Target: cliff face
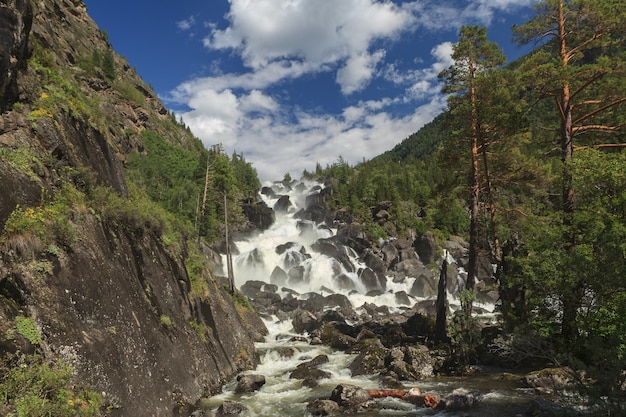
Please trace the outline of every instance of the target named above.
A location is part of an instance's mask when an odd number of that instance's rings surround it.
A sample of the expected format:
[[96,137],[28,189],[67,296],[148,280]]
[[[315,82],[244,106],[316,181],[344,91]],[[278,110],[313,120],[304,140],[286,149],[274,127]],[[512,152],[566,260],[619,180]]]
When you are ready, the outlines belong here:
[[[186,404],[193,404],[203,395],[215,392],[229,377],[254,365],[254,340],[261,338],[265,327],[255,314],[236,303],[207,268],[192,273],[204,283],[202,294],[194,294],[188,269],[189,249],[184,242],[176,246],[165,243],[159,225],[127,214],[117,214],[114,206],[104,210],[96,203],[105,189],[121,206],[134,204],[129,198],[124,168],[129,153],[143,150],[139,133],[145,130],[156,131],[169,142],[184,147],[192,140],[190,133],[177,123],[150,89],[121,57],[112,52],[106,39],[88,15],[82,0],[0,0],[0,227],[4,228],[0,241],[0,352],[39,350],[48,358],[61,358],[74,366],[77,381],[102,393],[111,416],[176,416]],[[36,347],[14,330],[16,316],[29,316],[36,323],[43,340]]]

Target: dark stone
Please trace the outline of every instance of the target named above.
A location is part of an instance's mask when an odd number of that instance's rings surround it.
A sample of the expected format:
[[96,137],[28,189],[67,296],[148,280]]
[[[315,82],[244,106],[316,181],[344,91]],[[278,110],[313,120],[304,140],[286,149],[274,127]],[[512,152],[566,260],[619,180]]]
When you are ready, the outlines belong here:
[[248,393],[256,391],[260,389],[266,382],[265,376],[256,374],[244,374],[238,376],[237,379],[238,383],[235,389],[235,393]]
[[241,414],[248,409],[241,404],[233,401],[226,401],[217,408],[216,417],[236,416]]
[[277,265],[272,272],[270,276],[270,282],[274,284],[281,285],[283,285],[287,283],[288,277],[287,273],[281,268]]
[[28,44],[33,18],[32,2],[23,0],[4,0],[0,9],[0,54],[0,114],[9,109],[14,102],[18,100],[19,92],[17,81],[18,73],[26,67],[30,52],[28,48]]
[[385,363],[385,358],[387,353],[387,349],[383,345],[379,339],[367,339],[359,343],[360,352],[349,366],[349,368],[353,376],[366,375],[370,375],[384,372],[386,370]]
[[290,379],[314,380],[318,380],[331,377],[330,373],[313,367],[309,368],[310,367],[298,367],[293,371],[292,371],[290,375]]
[[287,212],[292,205],[290,198],[288,195],[281,195],[274,205],[273,207],[274,211],[279,212]]
[[447,395],[442,398],[437,408],[444,409],[449,411],[466,410],[472,408],[477,405],[481,397],[480,393],[476,391],[470,391],[460,388],[454,390],[452,393]]
[[265,230],[269,228],[275,221],[275,212],[262,201],[257,202],[246,204],[241,205],[244,214],[247,218],[250,223],[258,230]]
[[357,386],[348,384],[341,384],[334,388],[331,394],[330,399],[342,407],[352,407],[366,402],[370,400],[370,397],[366,390]]
[[436,243],[434,235],[430,232],[425,232],[422,236],[415,240],[413,245],[421,261],[426,265],[430,264],[433,261],[436,254]]
[[396,303],[400,305],[410,305],[412,304],[410,299],[407,293],[403,290],[399,291],[394,294],[395,296]]
[[377,273],[371,268],[367,267],[362,270],[359,275],[359,279],[366,288],[367,292],[374,290],[384,292],[386,288],[386,279],[382,273]]
[[334,401],[326,399],[316,399],[308,404],[306,408],[307,412],[314,416],[329,416],[334,415],[339,413],[340,409],[339,405]]

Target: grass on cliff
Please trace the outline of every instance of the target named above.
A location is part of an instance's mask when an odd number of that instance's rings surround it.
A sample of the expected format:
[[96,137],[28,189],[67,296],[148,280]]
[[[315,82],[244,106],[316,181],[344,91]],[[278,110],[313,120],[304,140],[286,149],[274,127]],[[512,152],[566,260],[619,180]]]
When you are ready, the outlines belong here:
[[102,396],[96,392],[73,384],[72,379],[73,368],[61,360],[49,361],[37,354],[33,355],[20,354],[16,355],[8,354],[0,358],[0,415],[8,417],[93,417],[100,416],[103,402]]
[[30,317],[19,316],[14,319],[14,325],[0,340],[12,340],[17,333],[22,336],[37,349],[35,354],[16,353],[18,354],[6,353],[0,356],[0,415],[8,417],[93,417],[100,416],[103,403],[102,395],[85,387],[74,384],[73,377],[73,368],[67,363],[59,359],[53,360],[46,359],[38,353],[39,348],[43,341],[42,336],[35,323]]

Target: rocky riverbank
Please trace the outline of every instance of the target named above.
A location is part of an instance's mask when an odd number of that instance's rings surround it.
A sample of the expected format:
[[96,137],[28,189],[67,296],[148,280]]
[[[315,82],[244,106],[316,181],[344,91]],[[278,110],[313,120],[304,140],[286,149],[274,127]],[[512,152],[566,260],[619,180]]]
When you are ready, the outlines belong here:
[[[258,312],[269,321],[286,324],[289,331],[273,335],[276,341],[287,341],[276,349],[279,360],[301,355],[301,360],[287,371],[288,378],[316,392],[322,387],[328,391],[307,401],[306,415],[319,415],[365,413],[388,406],[388,397],[410,404],[409,408],[417,409],[429,405],[437,409],[462,410],[474,407],[486,392],[462,388],[444,393],[434,393],[424,402],[424,395],[409,394],[412,388],[444,377],[486,373],[490,379],[505,381],[516,389],[539,389],[530,379],[499,370],[486,372],[487,366],[504,368],[513,364],[503,350],[493,349],[494,342],[501,333],[493,310],[497,297],[492,266],[484,256],[478,285],[478,301],[475,309],[477,342],[471,346],[471,352],[460,352],[459,340],[436,341],[435,324],[437,286],[445,252],[448,278],[448,319],[458,307],[455,297],[463,286],[464,270],[467,260],[467,244],[458,236],[442,242],[430,233],[414,238],[392,238],[386,241],[371,242],[361,229],[341,212],[329,211],[324,208],[325,199],[332,197],[332,188],[318,185],[311,187],[301,183],[277,183],[262,190],[264,198],[255,203],[257,208],[277,213],[276,222],[291,216],[296,237],[266,224],[265,229],[236,242],[238,274],[246,274],[238,287]],[[336,377],[331,370],[328,354],[302,355],[302,348],[292,347],[288,342],[325,347],[348,356],[345,367],[351,378],[367,378],[370,390],[344,381],[327,390],[328,381]],[[255,392],[264,386],[265,375],[241,375],[235,392]],[[372,210],[374,218],[389,219],[384,214],[385,204]],[[548,386],[554,383],[554,378],[542,381]]]

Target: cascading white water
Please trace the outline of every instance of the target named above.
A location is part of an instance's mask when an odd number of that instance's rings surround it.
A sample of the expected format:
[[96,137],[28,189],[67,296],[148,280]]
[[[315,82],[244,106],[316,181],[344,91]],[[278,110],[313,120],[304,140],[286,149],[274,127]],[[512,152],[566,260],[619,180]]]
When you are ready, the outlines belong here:
[[[275,183],[276,197],[261,195],[268,206],[273,207],[280,195],[288,195],[291,205],[286,212],[276,211],[276,222],[267,230],[243,240],[235,242],[238,252],[234,259],[234,274],[236,287],[241,288],[247,281],[260,281],[270,284],[276,267],[288,272],[290,268],[299,267],[302,273],[297,276],[288,276],[285,282],[277,287],[295,291],[302,299],[312,293],[324,294],[337,293],[345,295],[357,311],[365,303],[387,306],[391,311],[403,308],[395,294],[402,291],[409,293],[415,278],[409,277],[399,283],[388,277],[384,292],[369,293],[357,273],[366,267],[350,248],[339,248],[349,259],[349,264],[343,263],[316,250],[314,246],[319,239],[331,238],[336,231],[323,225],[296,219],[293,215],[304,208],[307,192],[297,191],[303,187],[285,187]],[[280,321],[275,318],[265,320],[269,333],[264,342],[256,344],[260,359],[259,367],[250,373],[265,375],[266,383],[259,391],[249,394],[235,394],[236,381],[226,384],[222,394],[204,400],[204,408],[213,408],[228,400],[238,401],[247,408],[246,416],[306,416],[306,406],[308,402],[318,398],[328,397],[330,393],[338,384],[347,383],[370,389],[380,388],[375,377],[352,377],[347,368],[355,356],[320,345],[312,345],[297,338],[290,338],[294,331],[290,320]],[[300,364],[322,354],[328,355],[329,361],[319,368],[330,373],[330,377],[319,380],[319,386],[314,388],[304,387],[301,380],[290,379],[289,374]],[[359,416],[390,415],[433,415],[430,409],[416,410],[413,406],[394,399],[383,400],[383,409],[372,413],[359,413]],[[406,387],[419,386],[423,391],[445,393],[460,385],[461,381],[452,379],[445,380],[439,379],[435,381],[406,382]],[[501,388],[490,390],[491,400],[498,404],[519,400],[519,396]],[[497,411],[490,413],[482,410],[483,414],[464,413],[447,415],[511,415]],[[306,184],[306,190],[319,189],[319,184]],[[282,297],[288,292],[279,289]],[[452,298],[448,298],[452,304],[457,302]]]

